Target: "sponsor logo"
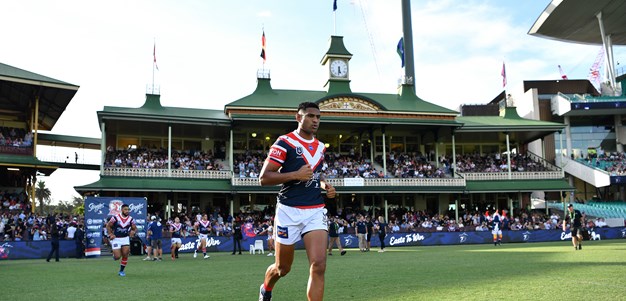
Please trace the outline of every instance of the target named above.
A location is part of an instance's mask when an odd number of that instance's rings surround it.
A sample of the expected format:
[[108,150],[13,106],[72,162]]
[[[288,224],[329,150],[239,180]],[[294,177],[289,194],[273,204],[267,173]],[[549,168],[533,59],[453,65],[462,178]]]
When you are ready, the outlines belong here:
[[523,241],[529,241],[530,237],[532,233],[531,233],[527,231],[523,233],[522,232],[523,237]]
[[99,225],[91,225],[86,227],[88,228],[86,229],[93,231],[97,231],[101,229],[101,226]]
[[129,204],[129,208],[130,212],[133,212],[137,214],[142,214],[142,213],[141,209],[145,208],[143,203],[137,204],[131,204],[133,203]]
[[562,232],[561,235],[561,240],[564,240],[571,239],[572,235],[571,236],[571,232]]
[[351,245],[352,244],[352,240],[356,237],[353,237],[352,235],[348,235],[344,237],[344,246],[346,246],[346,247]]
[[277,149],[272,148],[270,151],[270,156],[273,157],[280,157],[282,155],[282,151]]
[[625,227],[622,231],[621,229],[622,237],[622,238],[626,238],[626,229]]
[[287,239],[288,237],[288,228],[286,227],[277,226],[277,232],[276,234],[278,237]]
[[146,223],[145,220],[146,219],[137,219],[135,220],[136,224],[144,224]]
[[3,243],[5,244],[0,245],[0,259],[7,259],[10,252],[10,248],[14,247],[12,245],[8,243]]
[[94,238],[101,237],[101,234],[98,232],[88,232],[87,234],[87,238]]
[[460,234],[459,237],[459,241],[460,243],[464,243],[468,241],[467,240],[469,236],[468,234],[464,232],[465,233]]
[[594,240],[601,240],[601,235],[596,233],[595,231],[592,231],[590,235],[592,237],[589,239]]
[[[215,246],[219,246],[221,243],[220,241],[213,238],[213,237],[209,237],[211,238],[206,239],[206,246],[207,248]],[[201,240],[199,239],[198,238],[195,242],[198,247],[201,245]]]
[[94,203],[90,203],[88,207],[88,212],[95,212],[98,214],[102,214],[102,209],[104,209],[104,203],[100,203],[98,204]]
[[311,151],[313,151],[313,146],[312,145],[308,145],[308,149]]
[[418,233],[414,233],[412,234],[408,234],[404,236],[396,237],[392,236],[390,239],[389,244],[389,246],[406,244],[419,241],[423,241],[426,237]]

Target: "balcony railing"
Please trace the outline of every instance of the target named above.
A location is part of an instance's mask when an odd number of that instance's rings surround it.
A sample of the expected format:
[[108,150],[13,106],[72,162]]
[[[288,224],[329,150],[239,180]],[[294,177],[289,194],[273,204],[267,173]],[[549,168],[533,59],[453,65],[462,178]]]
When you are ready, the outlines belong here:
[[[336,187],[349,186],[398,186],[396,187],[405,186],[415,186],[419,187],[430,186],[449,186],[462,187],[466,185],[465,180],[461,178],[365,178],[334,178],[332,179],[325,179],[328,183]],[[259,182],[257,178],[232,178],[232,186],[260,186]]]
[[[136,168],[127,168],[109,167],[104,169],[103,174],[105,176],[134,177],[170,177],[167,169],[158,169]],[[171,177],[176,178],[210,179],[229,179],[233,176],[231,171],[194,170],[171,170]]]
[[529,180],[552,179],[561,179],[565,177],[562,171],[530,171],[528,172],[512,172],[510,179],[508,172],[493,172],[471,173],[458,173],[462,176],[469,181],[492,180]]

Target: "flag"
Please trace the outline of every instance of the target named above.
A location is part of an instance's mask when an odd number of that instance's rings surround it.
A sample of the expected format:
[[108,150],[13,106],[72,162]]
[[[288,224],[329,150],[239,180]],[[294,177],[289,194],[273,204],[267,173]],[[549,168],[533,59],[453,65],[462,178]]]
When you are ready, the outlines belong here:
[[333,3],[333,11],[336,11],[337,9],[337,0],[334,0]]
[[404,67],[405,65],[405,59],[404,50],[403,37],[401,37],[397,45],[397,52],[401,59],[401,67]]
[[563,80],[567,80],[568,78],[567,76],[563,71],[560,65],[558,65],[558,67],[561,77]]
[[502,81],[503,87],[505,87],[507,83],[505,67],[505,63],[503,62],[502,70],[501,72],[501,76],[503,77]]
[[156,45],[154,42],[153,51],[153,63],[156,69],[159,70],[156,59]]
[[263,60],[264,63],[266,60],[266,54],[265,49],[266,41],[264,32],[263,30],[262,39],[262,50],[260,56]]

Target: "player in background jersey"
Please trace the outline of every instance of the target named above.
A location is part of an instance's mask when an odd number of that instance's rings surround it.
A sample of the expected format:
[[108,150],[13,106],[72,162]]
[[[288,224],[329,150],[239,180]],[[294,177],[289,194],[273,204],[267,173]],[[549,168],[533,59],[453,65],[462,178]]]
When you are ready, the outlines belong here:
[[125,277],[124,270],[127,264],[130,251],[130,241],[129,237],[134,235],[137,229],[134,219],[129,214],[129,207],[127,204],[123,204],[121,208],[121,213],[112,216],[106,226],[112,248],[113,258],[116,261],[121,258],[119,276]]
[[198,248],[195,249],[193,257],[196,258],[198,250],[202,250],[204,257],[202,258],[207,259],[211,256],[207,255],[206,246],[208,239],[208,235],[210,234],[212,225],[208,218],[206,213],[202,215],[201,220],[196,222],[194,225],[194,229],[198,235],[198,238],[200,242],[198,245]]
[[170,225],[169,229],[171,233],[171,256],[172,260],[175,260],[175,258],[178,258],[178,251],[182,244],[181,238],[183,234],[184,229],[182,223],[181,225],[179,217],[175,217],[174,223]]
[[269,150],[269,154],[260,173],[259,179],[262,186],[270,186],[281,185],[277,198],[276,214],[274,220],[275,256],[275,262],[267,268],[264,281],[260,287],[259,300],[263,301],[272,300],[272,290],[277,281],[289,273],[294,259],[295,243],[303,239],[309,261],[309,277],[307,289],[307,300],[322,300],[324,292],[324,277],[326,266],[327,228],[326,211],[321,189],[326,190],[328,198],[335,198],[335,188],[324,181],[321,171],[324,157],[325,145],[314,137],[320,124],[320,111],[317,103],[305,102],[299,105],[295,117],[299,127],[292,132],[279,137]]
[[271,218],[270,220],[267,221],[267,225],[268,225],[266,232],[267,230],[268,239],[267,237],[268,251],[268,257],[270,256],[274,256],[275,249],[274,232]]
[[495,212],[492,218],[491,224],[492,226],[492,231],[494,246],[501,245],[502,237],[502,229],[501,231],[502,225],[501,218],[498,212],[498,210],[495,210]]

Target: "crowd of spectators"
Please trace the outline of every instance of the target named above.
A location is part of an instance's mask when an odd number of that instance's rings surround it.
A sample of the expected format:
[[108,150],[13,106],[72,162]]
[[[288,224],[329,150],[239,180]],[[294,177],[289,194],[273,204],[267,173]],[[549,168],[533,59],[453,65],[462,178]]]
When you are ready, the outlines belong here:
[[2,236],[0,240],[5,241],[31,241],[50,240],[50,228],[56,224],[62,225],[66,236],[60,239],[73,240],[76,229],[84,225],[82,216],[76,215],[51,214],[45,215],[40,215],[22,210],[5,210],[0,217],[0,232]]
[[[107,150],[104,166],[109,167],[141,168],[150,169],[167,169],[169,160],[167,150],[162,148],[148,148],[144,147],[131,149],[115,150],[110,147]],[[172,151],[172,169],[187,170],[222,170],[223,166],[218,159],[215,158],[212,152],[192,151]]]
[[18,192],[14,191],[10,192],[6,190],[0,193],[1,200],[0,201],[0,212],[9,212],[20,211],[31,212],[31,204],[29,199],[27,195],[24,191]]
[[33,140],[33,134],[30,132],[22,128],[0,127],[0,146],[19,147],[28,147],[32,146]]
[[[457,172],[463,173],[472,172],[508,172],[508,168],[507,157],[498,153],[486,154],[482,155],[477,153],[475,154],[467,154],[457,155],[456,160],[457,168]],[[546,169],[543,165],[531,159],[528,155],[520,154],[512,154],[510,159],[511,161],[511,171],[515,172],[534,171],[545,171]],[[445,161],[449,161],[449,159],[444,159]]]
[[603,152],[599,152],[598,154],[594,155],[589,155],[585,158],[581,158],[577,161],[587,164],[587,165],[601,169],[607,172],[612,176],[622,176],[626,175],[626,156],[624,153],[612,152],[607,153]]
[[[419,152],[411,153],[390,152],[387,156],[386,160],[387,174],[388,177],[399,178],[442,178],[451,176],[450,169],[450,164],[447,162],[442,162],[440,169],[432,165],[428,157]],[[374,159],[378,164],[383,165],[382,156],[378,156]]]

